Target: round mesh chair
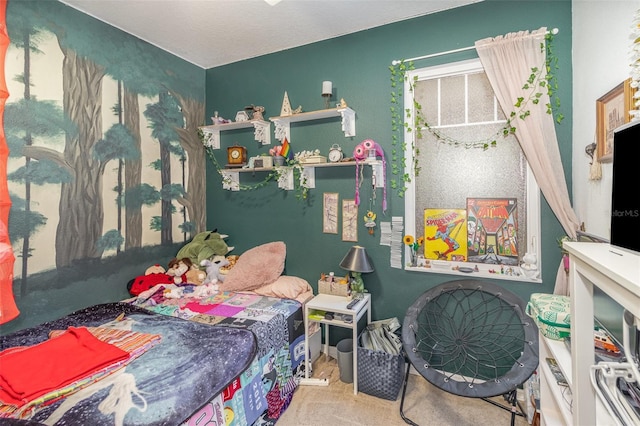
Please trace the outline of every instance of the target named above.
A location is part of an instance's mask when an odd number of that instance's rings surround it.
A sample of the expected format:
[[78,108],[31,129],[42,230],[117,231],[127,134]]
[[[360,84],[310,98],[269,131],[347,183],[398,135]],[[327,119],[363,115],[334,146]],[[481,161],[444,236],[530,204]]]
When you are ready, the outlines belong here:
[[[410,362],[406,372],[399,413],[407,424],[417,425],[405,416],[403,409],[410,364],[430,383],[443,390],[460,396],[479,398],[511,412],[511,425],[515,424],[515,415],[525,416],[516,399],[517,388],[531,376],[538,366],[538,330],[533,320],[525,314],[525,304],[521,298],[499,286],[489,282],[467,279],[443,283],[423,293],[407,310],[402,329],[403,348]],[[488,398],[502,395],[509,405],[504,405]]]

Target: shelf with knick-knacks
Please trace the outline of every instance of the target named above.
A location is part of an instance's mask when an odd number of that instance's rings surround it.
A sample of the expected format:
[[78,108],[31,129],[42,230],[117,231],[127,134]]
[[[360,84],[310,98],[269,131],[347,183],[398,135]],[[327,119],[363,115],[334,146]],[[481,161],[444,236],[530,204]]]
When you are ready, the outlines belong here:
[[271,123],[262,119],[261,111],[258,119],[254,114],[253,119],[248,119],[248,115],[242,111],[236,117],[236,121],[230,121],[219,118],[217,114],[211,119],[215,124],[199,127],[203,133],[205,146],[215,149],[220,149],[220,132],[225,131],[254,127],[254,139],[263,145],[267,145],[271,144]]
[[290,134],[290,124],[297,122],[325,119],[326,118],[341,117],[342,130],[346,138],[356,136],[355,119],[355,111],[347,106],[346,102],[342,99],[337,107],[313,111],[296,113],[274,117],[268,119],[275,124],[275,136],[277,140],[281,141],[285,138],[291,141]]
[[[278,171],[278,185],[281,189],[288,190],[294,190],[294,184],[293,167],[299,167],[301,171],[301,179],[307,189],[312,189],[316,188],[315,169],[320,168],[350,166],[357,166],[357,162],[351,158],[336,162],[299,164],[295,166],[253,167],[247,167],[221,170],[223,189],[233,191],[240,191],[240,174],[245,173],[267,172]],[[361,163],[371,167],[376,188],[384,188],[385,184],[384,178],[383,165],[381,161],[377,160],[369,160]]]

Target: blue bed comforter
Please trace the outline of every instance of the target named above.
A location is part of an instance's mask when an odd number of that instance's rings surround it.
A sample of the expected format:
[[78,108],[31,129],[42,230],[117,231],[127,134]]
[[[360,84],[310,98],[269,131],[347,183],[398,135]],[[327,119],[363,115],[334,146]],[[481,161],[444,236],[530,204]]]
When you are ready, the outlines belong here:
[[80,310],[54,321],[0,337],[0,350],[17,346],[30,346],[46,340],[51,330],[64,330],[71,326],[99,326],[114,320],[124,312],[123,326],[135,331],[162,335],[161,341],[121,370],[87,387],[48,406],[41,406],[27,418],[32,422],[61,425],[179,425],[225,388],[250,365],[256,354],[257,348],[256,338],[251,331],[239,328],[217,327],[158,314],[126,303],[107,303]]

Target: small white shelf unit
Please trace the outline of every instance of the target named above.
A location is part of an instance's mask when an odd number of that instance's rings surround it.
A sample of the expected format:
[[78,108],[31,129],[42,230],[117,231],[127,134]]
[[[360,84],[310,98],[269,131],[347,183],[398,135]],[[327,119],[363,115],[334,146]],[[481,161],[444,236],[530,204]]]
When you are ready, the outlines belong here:
[[[542,425],[615,425],[616,421],[610,415],[603,402],[598,396],[591,383],[590,374],[591,366],[595,364],[594,341],[593,333],[594,315],[593,290],[596,286],[636,317],[640,319],[640,255],[605,243],[566,242],[562,245],[570,254],[571,340],[570,350],[565,342],[553,340],[540,336],[540,358],[539,369],[540,377],[541,417]],[[555,358],[569,385],[565,387],[558,385],[547,364],[546,357]]]
[[269,121],[261,120],[247,120],[249,121],[232,122],[228,123],[204,126],[200,127],[203,132],[205,138],[204,142],[205,146],[211,147],[213,149],[220,149],[220,133],[223,131],[227,131],[253,127],[254,129],[254,139],[263,145],[267,145],[271,144],[271,124]]
[[282,141],[285,137],[291,142],[290,131],[290,124],[297,122],[315,120],[336,117],[341,117],[342,130],[346,138],[356,136],[355,119],[355,111],[348,107],[338,107],[295,114],[284,116],[270,117],[269,120],[273,122],[275,126],[275,136],[277,140]]

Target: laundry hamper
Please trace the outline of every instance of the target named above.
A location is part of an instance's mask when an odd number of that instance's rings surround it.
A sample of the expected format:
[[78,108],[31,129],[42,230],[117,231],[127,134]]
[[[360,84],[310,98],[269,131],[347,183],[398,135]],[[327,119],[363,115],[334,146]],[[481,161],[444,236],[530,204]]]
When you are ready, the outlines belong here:
[[405,358],[404,353],[395,355],[382,351],[363,348],[359,337],[357,351],[357,361],[358,391],[380,398],[390,400],[396,400],[403,383],[405,367]]

